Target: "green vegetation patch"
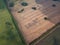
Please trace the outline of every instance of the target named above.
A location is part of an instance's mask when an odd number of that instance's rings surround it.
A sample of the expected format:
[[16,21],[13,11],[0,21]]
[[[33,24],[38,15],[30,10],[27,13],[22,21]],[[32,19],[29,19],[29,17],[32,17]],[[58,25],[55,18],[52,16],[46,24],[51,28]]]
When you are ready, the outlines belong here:
[[17,31],[17,29],[14,24],[12,20],[11,16],[7,8],[6,7],[5,2],[4,4],[4,0],[0,0],[0,45],[25,45],[24,41],[23,43],[22,40],[19,35]]
[[0,10],[5,8],[5,4],[4,6],[3,0],[0,0]]

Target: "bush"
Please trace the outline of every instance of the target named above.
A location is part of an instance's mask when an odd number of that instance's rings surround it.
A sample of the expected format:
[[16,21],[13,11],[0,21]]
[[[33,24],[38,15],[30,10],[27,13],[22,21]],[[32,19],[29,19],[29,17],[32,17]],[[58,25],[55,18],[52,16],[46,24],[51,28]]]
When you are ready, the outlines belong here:
[[14,5],[13,1],[12,3],[11,1],[9,4],[9,7],[13,7]]
[[26,2],[22,2],[21,5],[24,6],[28,6],[28,3]]

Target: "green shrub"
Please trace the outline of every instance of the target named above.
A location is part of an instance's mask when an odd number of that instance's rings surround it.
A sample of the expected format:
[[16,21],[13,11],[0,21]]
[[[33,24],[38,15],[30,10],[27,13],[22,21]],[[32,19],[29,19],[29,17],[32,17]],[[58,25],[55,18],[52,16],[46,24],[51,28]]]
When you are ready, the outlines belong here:
[[14,2],[10,2],[9,5],[9,7],[13,7],[14,6]]

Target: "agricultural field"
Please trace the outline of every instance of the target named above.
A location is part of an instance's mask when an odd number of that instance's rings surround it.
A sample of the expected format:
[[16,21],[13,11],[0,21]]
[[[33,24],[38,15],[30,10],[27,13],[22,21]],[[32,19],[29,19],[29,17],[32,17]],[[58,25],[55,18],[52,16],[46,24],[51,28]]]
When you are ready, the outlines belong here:
[[[8,3],[7,4],[9,5],[7,5],[11,13],[16,20],[18,24],[18,26],[23,35],[25,40],[26,40],[26,44],[27,42],[28,44],[32,42],[39,37],[44,33],[48,31],[50,29],[56,25],[54,24],[58,24],[56,23],[60,22],[59,18],[60,20],[60,11],[59,6],[60,8],[59,4],[60,4],[59,2],[56,2],[51,0],[45,1],[47,0],[28,0],[30,1],[26,0],[16,0],[18,1],[12,0],[14,1],[11,0],[6,2]],[[51,6],[54,4],[57,6],[55,7]],[[37,1],[38,1],[38,2],[37,3]],[[39,1],[40,1],[40,2],[39,3]],[[48,4],[50,5],[47,5]]]
[[0,0],[0,45],[25,45],[25,43],[20,36],[17,30],[18,30],[16,27],[16,26],[13,21],[11,15],[6,7],[4,0]]
[[[36,40],[35,43],[32,43],[31,45],[34,45],[35,44],[35,45],[60,45],[60,35],[59,34],[60,34],[60,23],[59,23],[51,29],[50,29],[50,31],[49,31],[44,34],[44,36],[42,36],[37,40],[37,43],[36,43]],[[42,43],[42,42],[44,42]],[[44,38],[43,37],[44,37]],[[42,38],[43,38],[43,39]]]
[[[37,0],[28,0],[30,1],[26,0],[0,0],[0,45],[28,45],[26,44],[31,45],[60,45],[60,35],[59,37],[60,31],[60,24],[57,25],[59,26],[55,25],[60,22],[59,18],[60,20],[60,5],[59,7],[60,3],[58,2],[56,2],[51,0],[45,1],[46,0],[41,0],[41,2],[38,1],[37,3]],[[48,4],[50,5],[47,5]],[[55,29],[52,29],[53,28]]]

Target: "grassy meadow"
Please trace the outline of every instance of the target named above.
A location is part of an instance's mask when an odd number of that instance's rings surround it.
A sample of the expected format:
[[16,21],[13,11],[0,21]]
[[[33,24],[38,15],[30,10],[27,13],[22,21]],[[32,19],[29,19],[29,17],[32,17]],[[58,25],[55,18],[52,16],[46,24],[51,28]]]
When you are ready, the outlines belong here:
[[12,20],[11,16],[7,8],[6,7],[5,2],[4,4],[4,0],[0,0],[0,45],[24,45],[26,44],[22,41],[22,37],[21,39],[17,31],[17,29],[14,24]]

